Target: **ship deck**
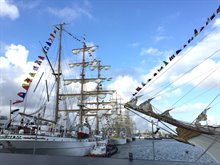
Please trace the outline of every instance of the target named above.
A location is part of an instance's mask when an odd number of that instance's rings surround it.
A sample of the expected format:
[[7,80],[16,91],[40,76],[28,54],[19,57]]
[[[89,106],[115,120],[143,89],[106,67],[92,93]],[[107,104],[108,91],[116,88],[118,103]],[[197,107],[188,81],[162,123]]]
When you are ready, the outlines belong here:
[[[105,158],[85,157],[78,157],[58,156],[38,155],[34,155],[16,154],[4,153],[0,153],[0,155],[1,165],[50,165],[48,164],[57,165],[113,165],[111,164],[118,165],[168,165],[201,165],[201,163],[189,162],[165,161],[142,160],[137,160],[121,159]],[[204,165],[218,165],[218,163],[202,163]]]

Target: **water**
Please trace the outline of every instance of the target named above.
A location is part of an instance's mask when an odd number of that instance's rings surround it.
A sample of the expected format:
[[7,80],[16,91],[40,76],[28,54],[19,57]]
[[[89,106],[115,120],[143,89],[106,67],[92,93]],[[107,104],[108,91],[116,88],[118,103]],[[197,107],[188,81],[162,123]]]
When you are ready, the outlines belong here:
[[[176,161],[195,162],[200,156],[203,152],[204,151],[200,148],[190,145],[178,142],[174,140],[168,139],[164,139],[162,140],[155,140],[154,143],[155,156],[155,160]],[[123,145],[118,146],[118,153],[110,157],[115,158],[121,158],[128,159],[129,157],[129,153],[133,153],[133,159],[141,159],[154,160],[153,151],[153,145],[152,140],[142,140],[138,139],[134,141]],[[215,163],[214,159],[210,158],[212,157],[207,154],[205,154],[196,162],[209,163]]]

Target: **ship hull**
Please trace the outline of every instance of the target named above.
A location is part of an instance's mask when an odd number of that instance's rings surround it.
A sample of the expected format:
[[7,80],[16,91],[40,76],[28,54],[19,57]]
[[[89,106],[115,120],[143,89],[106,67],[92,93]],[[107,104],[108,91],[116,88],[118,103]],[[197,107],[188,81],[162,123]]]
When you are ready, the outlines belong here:
[[190,142],[190,143],[200,147],[204,149],[206,151],[207,149],[207,153],[218,163],[220,163],[220,137],[218,136],[214,136],[203,134],[200,135],[189,139],[188,142]]
[[80,140],[72,138],[52,137],[38,136],[36,141],[34,136],[29,136],[13,135],[12,138],[14,137],[14,139],[12,139],[8,137],[1,137],[0,142],[2,145],[2,152],[20,153],[29,154],[34,154],[32,153],[38,154],[55,155],[76,156],[84,156],[89,155],[91,149],[96,145],[96,141],[89,141],[88,139],[84,139]]

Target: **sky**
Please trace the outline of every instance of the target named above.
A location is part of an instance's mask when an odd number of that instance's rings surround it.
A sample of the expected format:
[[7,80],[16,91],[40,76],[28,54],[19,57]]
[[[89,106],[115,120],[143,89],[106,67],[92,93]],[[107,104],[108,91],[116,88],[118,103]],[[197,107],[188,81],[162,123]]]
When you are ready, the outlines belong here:
[[[206,23],[207,19],[216,11],[220,4],[220,0],[119,0],[47,0],[0,0],[0,94],[0,113],[5,114],[9,114],[9,100],[15,100],[19,99],[17,94],[21,89],[21,85],[25,77],[31,71],[34,61],[41,52],[41,46],[39,42],[44,43],[53,29],[53,25],[65,22],[66,24],[65,29],[71,32],[74,36],[79,37],[86,36],[87,42],[99,45],[96,55],[105,65],[111,65],[111,69],[109,75],[114,79],[108,85],[109,88],[118,90],[116,91],[125,102],[130,100],[135,92],[137,87],[141,87],[141,83],[148,81],[159,67],[164,66],[163,61],[167,59],[178,50],[184,49],[162,70],[166,73],[154,77],[155,81],[146,85],[137,96],[142,94],[148,98],[156,95],[157,90],[162,89],[161,86],[175,80],[183,73],[188,73],[179,81],[175,81],[171,88],[157,96],[152,103],[162,111],[166,110],[178,100],[176,100],[185,91],[189,90],[196,86],[205,77],[199,76],[203,73],[208,70],[207,68],[215,66],[219,68],[220,60],[220,18],[219,13],[191,42],[183,49],[183,45],[194,35],[194,29],[199,30]],[[208,94],[209,97],[205,97],[201,100],[197,99],[196,102],[190,103],[185,100],[186,104],[182,105],[181,102],[172,112],[172,116],[185,121],[192,122],[199,113],[210,103],[220,90],[219,70],[217,70],[205,84],[200,84],[200,89],[196,92],[199,98],[200,91],[212,90],[212,94]],[[214,110],[210,111],[209,123],[220,124],[220,104],[216,102]],[[132,114],[133,119],[136,121],[137,128],[143,130],[149,127],[149,123],[139,117]],[[213,58],[204,62],[193,70],[187,71],[212,54],[214,52]],[[75,48],[75,43],[70,43],[71,48]],[[184,83],[185,87],[181,88]]]

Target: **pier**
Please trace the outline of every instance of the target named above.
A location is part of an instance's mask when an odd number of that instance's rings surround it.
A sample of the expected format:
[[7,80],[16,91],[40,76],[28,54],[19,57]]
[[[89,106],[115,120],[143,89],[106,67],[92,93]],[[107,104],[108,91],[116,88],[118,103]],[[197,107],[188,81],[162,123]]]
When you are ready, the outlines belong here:
[[[15,154],[5,153],[0,153],[0,155],[1,165],[50,165],[48,164],[57,165],[114,165],[164,165],[200,165],[202,164],[198,162],[188,162],[168,161],[163,161],[143,160],[137,160],[121,159],[105,158],[85,157],[80,157],[60,156],[39,155]],[[217,163],[202,163],[204,165],[220,165]]]

